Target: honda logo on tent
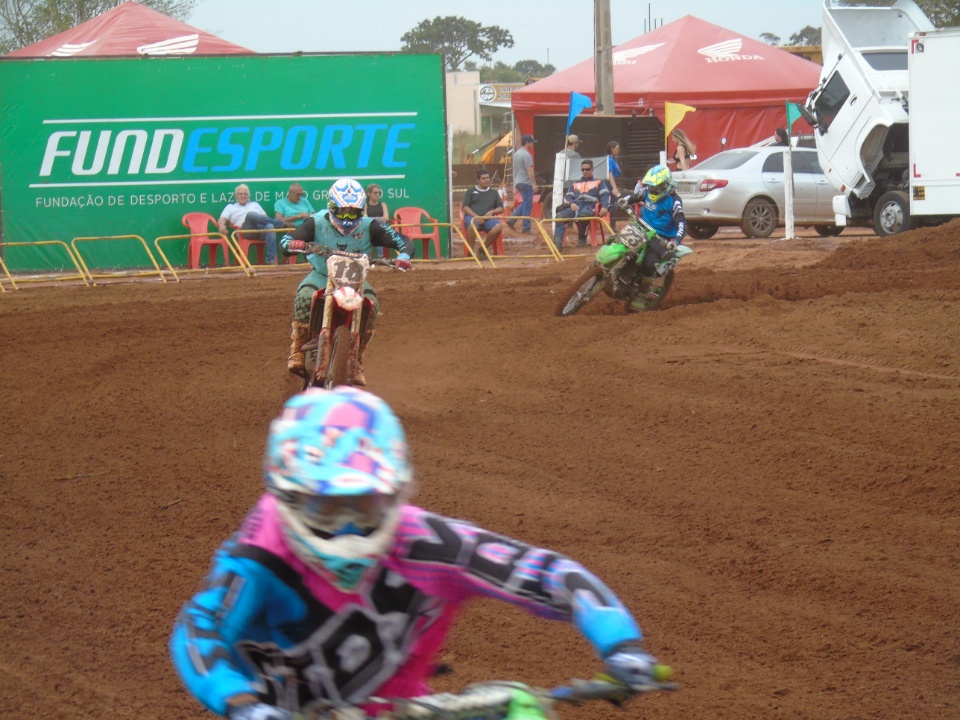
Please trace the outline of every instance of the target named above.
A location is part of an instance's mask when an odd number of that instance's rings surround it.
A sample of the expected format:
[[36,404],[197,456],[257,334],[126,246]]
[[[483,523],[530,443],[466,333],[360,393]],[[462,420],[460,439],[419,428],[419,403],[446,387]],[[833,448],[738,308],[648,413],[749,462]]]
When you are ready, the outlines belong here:
[[722,62],[745,60],[763,60],[764,58],[759,55],[739,55],[743,42],[742,38],[736,38],[731,40],[725,41],[704,47],[699,49],[698,53],[707,57],[707,63]]
[[94,43],[96,40],[90,42],[77,44],[65,44],[49,53],[50,56],[55,57],[70,57],[81,52]]
[[173,55],[192,54],[197,50],[199,39],[199,34],[193,34],[173,38],[144,45],[137,47],[137,52],[142,55]]
[[640,55],[651,52],[665,44],[659,43],[654,45],[643,46],[636,48],[620,51],[613,53],[613,65],[632,65],[636,64],[635,58]]

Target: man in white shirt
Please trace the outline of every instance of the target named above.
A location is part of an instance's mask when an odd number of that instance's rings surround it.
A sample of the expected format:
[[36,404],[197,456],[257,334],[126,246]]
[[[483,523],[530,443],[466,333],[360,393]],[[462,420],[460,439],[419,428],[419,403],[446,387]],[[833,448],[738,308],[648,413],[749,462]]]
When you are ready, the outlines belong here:
[[[235,189],[235,198],[236,202],[228,204],[221,213],[218,223],[220,232],[226,235],[228,231],[227,225],[243,230],[261,230],[269,227],[275,229],[284,227],[284,221],[269,217],[258,203],[250,200],[250,190],[246,184],[240,184]],[[266,241],[266,246],[264,262],[269,265],[277,264],[277,245],[275,232],[257,233],[256,240],[261,238]]]

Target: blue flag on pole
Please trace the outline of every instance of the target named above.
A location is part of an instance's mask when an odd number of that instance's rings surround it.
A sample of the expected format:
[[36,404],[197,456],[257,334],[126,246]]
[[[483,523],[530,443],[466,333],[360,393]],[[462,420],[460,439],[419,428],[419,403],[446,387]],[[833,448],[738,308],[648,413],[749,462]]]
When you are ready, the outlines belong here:
[[569,135],[573,120],[584,110],[593,107],[593,102],[588,96],[575,92],[571,92],[570,97],[570,105],[566,130],[566,134]]

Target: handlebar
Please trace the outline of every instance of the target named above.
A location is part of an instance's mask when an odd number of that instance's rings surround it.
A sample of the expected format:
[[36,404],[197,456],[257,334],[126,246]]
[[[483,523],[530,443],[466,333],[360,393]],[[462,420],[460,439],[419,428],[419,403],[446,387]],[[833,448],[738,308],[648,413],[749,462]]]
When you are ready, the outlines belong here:
[[[548,717],[551,706],[557,702],[580,704],[587,701],[604,700],[619,704],[632,696],[652,692],[677,690],[679,686],[666,681],[672,672],[667,666],[657,665],[654,674],[657,679],[651,685],[639,688],[630,688],[605,676],[599,676],[593,680],[575,679],[564,685],[545,690],[533,688],[522,683],[509,681],[491,681],[473,684],[458,693],[440,693],[404,699],[370,698],[363,706],[384,706],[386,716],[393,720],[466,720],[474,718],[509,718],[512,701],[535,700],[546,711],[544,718]],[[364,720],[372,720],[380,715],[376,712],[371,715],[363,714]],[[530,718],[531,714],[528,710],[523,716]]]
[[358,259],[362,257],[366,257],[371,265],[378,265],[396,267],[396,261],[385,258],[371,257],[365,253],[348,251],[336,249],[312,243],[307,243],[305,250],[288,250],[287,253],[303,255],[312,254],[322,256],[336,255]]

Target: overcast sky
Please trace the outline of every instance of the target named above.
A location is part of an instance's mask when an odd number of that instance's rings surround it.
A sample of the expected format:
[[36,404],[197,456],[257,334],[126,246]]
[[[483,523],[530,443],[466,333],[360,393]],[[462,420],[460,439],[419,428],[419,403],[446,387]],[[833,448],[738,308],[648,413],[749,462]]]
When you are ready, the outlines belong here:
[[[552,64],[560,70],[593,57],[593,0],[547,0],[543,3],[519,0],[368,0],[358,3],[324,0],[199,0],[187,23],[254,51],[263,53],[400,51],[402,36],[423,20],[443,16],[460,16],[487,26],[496,25],[511,31],[516,46],[496,52],[493,59],[511,65],[525,58]],[[764,31],[780,36],[782,43],[805,26],[821,27],[822,0],[678,0],[646,2],[631,0],[610,0],[613,45],[624,43],[649,29],[648,17],[653,19],[655,28],[689,14],[757,40]]]

